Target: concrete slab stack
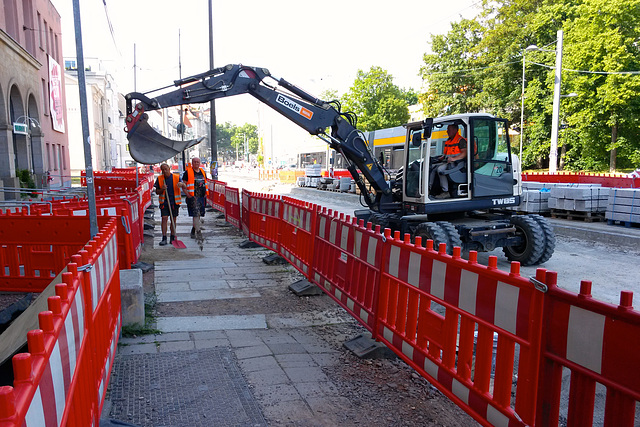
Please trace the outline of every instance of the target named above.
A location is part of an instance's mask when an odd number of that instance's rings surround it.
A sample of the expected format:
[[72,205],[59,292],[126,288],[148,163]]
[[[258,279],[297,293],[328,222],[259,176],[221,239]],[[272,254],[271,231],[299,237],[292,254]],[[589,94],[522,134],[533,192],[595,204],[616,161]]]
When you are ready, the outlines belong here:
[[616,189],[611,189],[605,214],[605,218],[610,221],[619,221],[628,224],[640,224],[640,189],[628,189],[614,188]]
[[607,207],[610,189],[607,187],[602,187],[598,184],[576,184],[569,186],[565,185],[555,187],[550,190],[550,195],[548,203],[550,209],[554,209],[570,211],[596,213],[604,213]]

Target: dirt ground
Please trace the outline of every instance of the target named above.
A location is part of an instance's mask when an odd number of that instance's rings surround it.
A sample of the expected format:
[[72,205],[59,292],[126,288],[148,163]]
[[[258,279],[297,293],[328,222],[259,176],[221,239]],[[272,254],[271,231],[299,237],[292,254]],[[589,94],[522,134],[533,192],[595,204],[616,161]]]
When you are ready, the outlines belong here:
[[[281,286],[260,288],[262,298],[228,299],[165,304],[155,303],[155,316],[167,316],[183,314],[202,315],[297,313],[324,311],[340,311],[347,322],[308,328],[309,332],[318,335],[339,352],[338,361],[330,368],[324,368],[324,372],[336,387],[339,396],[349,400],[351,408],[343,411],[345,425],[408,426],[468,426],[477,424],[474,420],[400,359],[396,358],[368,360],[359,358],[343,347],[344,342],[367,332],[328,296],[299,297],[288,290],[288,285],[303,277],[290,266],[291,273],[283,278]],[[152,263],[164,259],[178,260],[181,255],[180,250],[159,251],[143,250],[141,261]],[[145,293],[154,293],[153,274],[153,270],[143,275]],[[264,254],[256,253],[256,262],[260,262]],[[228,233],[238,233],[231,226]],[[144,247],[153,248],[149,240]]]

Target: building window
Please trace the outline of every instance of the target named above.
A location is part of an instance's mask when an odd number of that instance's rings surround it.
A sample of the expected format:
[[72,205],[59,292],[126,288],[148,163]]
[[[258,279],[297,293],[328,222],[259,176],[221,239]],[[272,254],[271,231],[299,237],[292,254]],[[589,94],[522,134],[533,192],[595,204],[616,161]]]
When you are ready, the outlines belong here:
[[50,147],[49,143],[46,143],[46,158],[47,162],[46,166],[46,170],[49,171],[51,170],[51,158]]
[[43,48],[43,40],[42,33],[43,35],[42,18],[40,12],[37,12],[37,21],[38,29],[37,27],[38,34],[39,46],[42,50]]
[[45,52],[48,52],[49,50],[48,28],[47,22],[46,20],[43,20],[43,31],[45,42]]
[[49,27],[49,34],[50,38],[51,48],[48,52],[52,57],[54,55],[54,51],[55,47],[53,44],[54,43],[53,28],[51,27]]
[[58,37],[56,33],[54,36],[54,44],[55,58],[58,63],[60,58],[58,48]]
[[65,69],[66,70],[77,70],[76,60],[66,60],[64,61]]
[[49,115],[49,99],[48,94],[47,81],[44,79],[41,80],[42,94],[42,99],[43,111],[44,115]]
[[57,160],[58,170],[59,168],[62,172],[61,151],[61,146],[59,143],[57,146]]

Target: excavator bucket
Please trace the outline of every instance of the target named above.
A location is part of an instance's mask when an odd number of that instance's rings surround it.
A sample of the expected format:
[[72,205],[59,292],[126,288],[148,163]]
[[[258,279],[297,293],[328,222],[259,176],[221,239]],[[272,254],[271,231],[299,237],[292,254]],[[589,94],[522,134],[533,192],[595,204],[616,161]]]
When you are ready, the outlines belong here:
[[202,137],[186,141],[178,141],[172,140],[163,136],[153,129],[148,123],[148,116],[145,112],[129,132],[127,136],[130,153],[133,159],[142,164],[156,164],[164,161],[179,154],[186,149],[202,142],[207,137]]

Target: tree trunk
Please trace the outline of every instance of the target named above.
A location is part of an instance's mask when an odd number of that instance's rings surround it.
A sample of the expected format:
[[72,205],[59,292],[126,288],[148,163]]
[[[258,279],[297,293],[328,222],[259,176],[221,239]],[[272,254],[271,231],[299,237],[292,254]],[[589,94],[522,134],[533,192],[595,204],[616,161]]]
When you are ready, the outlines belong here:
[[612,135],[611,140],[613,148],[610,152],[610,171],[611,173],[615,172],[616,168],[617,153],[617,149],[615,145],[617,138],[618,125],[616,121],[612,129]]
[[562,171],[564,168],[566,151],[567,149],[567,144],[565,143],[564,142],[561,148],[559,165],[558,170]]

